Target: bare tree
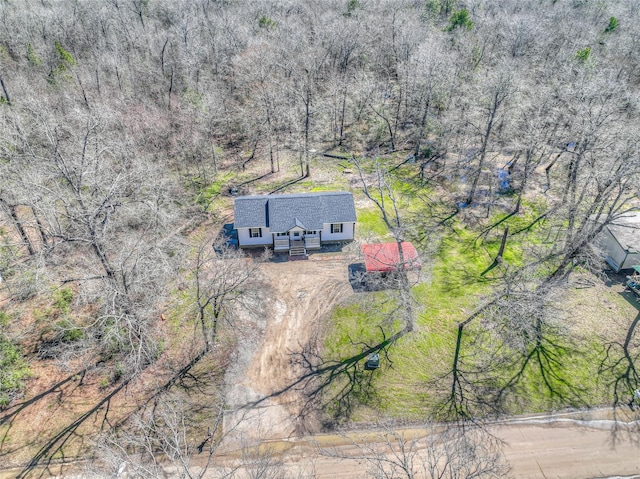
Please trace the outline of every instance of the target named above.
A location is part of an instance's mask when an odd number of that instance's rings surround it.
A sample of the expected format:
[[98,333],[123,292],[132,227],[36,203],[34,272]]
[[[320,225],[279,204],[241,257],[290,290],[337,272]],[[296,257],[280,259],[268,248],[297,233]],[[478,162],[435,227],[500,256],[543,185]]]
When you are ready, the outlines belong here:
[[[190,418],[188,404],[177,395],[166,395],[159,399],[157,406],[136,414],[119,431],[113,430],[96,439],[96,460],[88,467],[92,473],[108,472],[115,477],[127,474],[143,478],[154,478],[175,475],[191,479],[204,477],[212,465],[222,441],[230,431],[223,432],[222,425],[224,411],[221,403],[206,430],[198,436],[196,442],[192,439],[196,432]],[[200,445],[195,443],[202,437]]]
[[[234,311],[241,308],[255,309],[256,298],[260,293],[260,277],[259,268],[260,262],[246,258],[242,251],[229,248],[224,245],[204,240],[198,247],[193,268],[194,282],[194,297],[197,320],[205,347],[204,351],[209,351],[215,345],[221,320],[233,324]],[[268,257],[268,253],[264,252],[263,260]]]
[[292,468],[284,463],[285,454],[261,440],[250,441],[242,434],[238,435],[237,429],[242,423],[243,417],[235,424],[226,420],[224,404],[220,398],[212,398],[214,405],[207,405],[207,411],[213,412],[206,422],[206,429],[201,420],[197,425],[193,420],[192,410],[195,406],[181,394],[174,392],[157,397],[153,406],[133,415],[118,429],[104,434],[96,439],[95,458],[87,467],[89,474],[99,476],[107,472],[112,477],[127,475],[143,478],[171,477],[175,476],[192,479],[201,479],[205,477],[216,477],[246,479],[294,479],[298,477],[312,478],[316,476],[313,467]]
[[411,286],[407,270],[411,268],[412,262],[406,260],[402,244],[407,236],[407,229],[401,216],[397,197],[392,187],[389,173],[383,169],[378,160],[375,161],[375,176],[373,184],[369,184],[369,182],[365,177],[360,161],[353,157],[352,161],[358,170],[364,194],[375,204],[385,224],[389,229],[395,239],[398,251],[398,263],[395,267],[395,276],[398,280],[398,288],[401,292],[399,299],[402,305],[402,310],[407,311],[404,320],[404,327],[407,333],[413,331],[417,307],[411,294]]
[[475,156],[478,156],[478,162],[474,174],[473,172],[471,187],[467,197],[465,203],[469,205],[473,202],[479,181],[482,176],[483,170],[489,149],[489,142],[495,129],[500,121],[503,121],[502,117],[506,102],[510,96],[514,93],[513,79],[507,74],[499,75],[487,88],[484,99],[483,111],[478,121],[483,123],[478,124],[472,123],[480,139],[480,145]]

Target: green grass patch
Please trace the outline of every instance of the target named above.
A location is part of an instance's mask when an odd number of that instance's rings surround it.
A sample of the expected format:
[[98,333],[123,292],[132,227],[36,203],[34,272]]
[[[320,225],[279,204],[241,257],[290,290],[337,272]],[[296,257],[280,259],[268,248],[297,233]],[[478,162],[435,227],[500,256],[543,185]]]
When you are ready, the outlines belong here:
[[201,197],[204,201],[209,200],[213,197],[221,194],[226,186],[231,182],[234,177],[234,175],[230,173],[226,173],[223,175],[219,175],[218,179],[214,182],[203,189]]
[[383,330],[389,337],[401,328],[399,322],[390,317],[396,308],[396,304],[393,296],[385,292],[370,293],[367,302],[355,302],[335,309],[333,317],[333,329],[326,342],[327,346],[326,352],[332,357],[343,359],[361,353],[364,345],[372,346],[384,340]]
[[223,195],[230,186],[246,180],[233,173],[228,172],[226,173],[217,175],[217,177],[215,181],[199,189],[196,198],[196,202],[203,207],[206,207],[208,211],[213,212],[217,211],[226,205],[227,200]]
[[393,174],[394,178],[392,182],[392,187],[395,193],[402,197],[412,200],[415,199],[418,194],[422,192],[426,192],[423,185],[416,181],[416,169],[411,167],[402,167],[394,170]]
[[[501,232],[504,231],[505,227],[509,227],[510,234],[515,236],[510,236],[510,240],[523,241],[534,244],[542,244],[549,241],[547,231],[543,227],[545,219],[539,219],[544,213],[548,211],[549,207],[545,199],[541,199],[529,200],[524,198],[521,199],[520,210],[516,215],[511,216],[500,224],[496,229]],[[511,211],[504,211],[493,215],[487,224],[491,225],[496,223],[509,215]]]
[[[363,297],[356,297],[354,302],[335,308],[332,331],[326,339],[325,356],[327,361],[349,361],[369,349],[378,345],[401,330],[402,326],[395,313],[398,305],[393,294],[386,292],[375,292]],[[335,380],[325,394],[327,400],[325,411],[339,420],[345,416],[345,410],[351,412],[351,408],[354,404],[379,409],[385,406],[379,402],[377,380],[381,377],[380,370],[370,371],[364,370],[364,359],[350,367],[345,374]],[[346,397],[341,394],[347,389],[351,391]]]
[[337,191],[343,191],[348,189],[348,182],[339,182],[324,184],[319,184],[321,185],[316,184],[305,191],[314,192]]
[[73,291],[68,287],[62,287],[53,291],[53,299],[54,305],[61,313],[66,314],[70,312],[71,305],[73,298]]
[[544,351],[535,352],[532,344],[529,350],[531,358],[526,362],[526,356],[519,351],[510,351],[516,359],[510,366],[494,372],[495,388],[504,387],[519,374],[519,378],[508,390],[506,408],[511,414],[519,414],[551,411],[571,407],[579,408],[607,403],[610,399],[606,385],[601,382],[602,375],[598,369],[603,357],[603,350],[594,337],[584,341],[575,341],[566,335],[559,335],[552,332],[545,332],[543,341]]
[[434,292],[439,299],[446,302],[449,298],[472,295],[480,291],[486,284],[486,279],[480,275],[492,263],[493,259],[486,249],[480,247],[475,243],[473,234],[463,229],[457,229],[456,232],[443,237],[437,251],[432,270],[433,277],[432,282],[436,288]]
[[[482,294],[490,291],[490,283],[479,275],[492,261],[485,249],[473,244],[473,234],[459,227],[457,232],[444,237],[433,261],[431,269],[432,280],[427,283],[421,283],[412,288],[412,293],[421,311],[417,319],[417,331],[401,338],[388,349],[388,357],[384,357],[381,369],[368,373],[371,387],[364,399],[358,398],[366,408],[371,407],[390,415],[420,419],[436,399],[432,386],[438,377],[446,373],[453,360],[457,323],[464,320],[478,303]],[[333,317],[333,328],[325,342],[326,351],[329,357],[337,357],[341,360],[362,352],[362,344],[375,344],[383,339],[379,325],[386,321],[395,327],[385,329],[386,337],[399,330],[399,312],[389,306],[397,303],[395,299],[396,291],[360,293],[357,301],[335,309]],[[379,218],[372,209],[371,218]],[[376,233],[384,233],[381,227]]]
[[8,405],[14,396],[24,389],[24,382],[30,375],[30,369],[24,358],[20,347],[7,336],[4,331],[11,319],[9,315],[2,311],[0,314],[0,407]]
[[286,192],[297,193],[317,192],[336,191],[341,191],[348,190],[348,181],[335,181],[324,183],[319,183],[311,179],[312,180],[307,180],[296,183],[289,188]]
[[[484,224],[473,230],[454,220],[439,238],[439,243],[429,261],[430,280],[414,287],[411,292],[422,309],[417,319],[415,331],[401,338],[389,348],[379,370],[366,372],[369,387],[365,395],[360,391],[352,397],[358,404],[350,418],[364,421],[381,414],[406,418],[420,419],[440,401],[451,385],[450,371],[453,363],[458,324],[466,319],[491,293],[494,279],[507,267],[517,267],[529,260],[530,242],[537,244],[543,240],[544,228],[538,223],[522,234],[509,238],[503,257],[505,265],[485,275],[499,249],[503,228],[497,228],[485,237],[479,237]],[[525,366],[525,355],[517,347],[490,337],[491,327],[479,317],[469,324],[463,344],[464,369],[490,391],[505,387],[504,407],[511,413],[543,412],[571,406],[578,407],[607,403],[610,399],[610,388],[599,369],[603,359],[604,350],[596,333],[582,330],[580,334],[563,329],[549,329],[544,335],[546,357],[533,356]],[[362,351],[362,344],[374,344],[382,339],[378,325],[387,314],[388,325],[400,316],[393,310],[385,309],[394,292],[366,292],[358,294],[358,300],[335,309],[333,317],[333,327],[325,342],[325,351],[329,356],[343,359]],[[544,203],[523,202],[520,214],[508,219],[502,226],[509,225],[510,229],[529,226],[547,208]],[[359,211],[359,228],[382,239],[389,233],[376,210]],[[531,351],[533,339],[528,337],[524,342]],[[520,377],[513,385],[509,381],[520,372]],[[496,214],[492,221],[500,220],[504,215]],[[491,357],[502,362],[492,365]],[[476,373],[485,368],[486,376]],[[484,343],[477,341],[482,334]]]
[[356,227],[358,231],[358,235],[365,238],[372,237],[378,238],[381,241],[392,239],[391,234],[388,228],[377,209],[371,209],[367,210],[357,210],[357,223]]

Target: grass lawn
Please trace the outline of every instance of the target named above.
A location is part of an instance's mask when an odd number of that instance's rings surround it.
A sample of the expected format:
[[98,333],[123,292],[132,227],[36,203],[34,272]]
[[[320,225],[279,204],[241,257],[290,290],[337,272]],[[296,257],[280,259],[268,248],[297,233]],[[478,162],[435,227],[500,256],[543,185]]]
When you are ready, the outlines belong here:
[[[490,294],[502,269],[497,268],[483,275],[497,254],[505,226],[516,235],[509,236],[503,256],[504,265],[520,267],[535,254],[536,249],[550,241],[548,232],[540,222],[527,229],[545,208],[542,203],[522,201],[520,212],[504,221],[485,236],[482,228],[502,220],[510,211],[495,213],[487,222],[472,229],[453,219],[438,239],[437,246],[415,243],[419,250],[432,250],[432,258],[422,258],[427,267],[429,279],[413,287],[411,292],[420,309],[415,330],[396,341],[381,358],[381,367],[374,371],[359,371],[361,386],[353,396],[358,405],[350,409],[351,419],[358,421],[372,420],[382,414],[412,419],[425,418],[451,389],[451,368],[453,363],[458,323],[464,321]],[[466,328],[462,344],[462,360],[466,373],[474,379],[483,375],[483,387],[505,390],[502,406],[506,413],[526,413],[605,404],[611,401],[610,383],[612,373],[601,371],[607,342],[624,341],[624,327],[605,332],[593,327],[604,304],[614,304],[617,313],[628,319],[635,317],[635,310],[614,291],[608,290],[596,281],[597,292],[568,287],[557,306],[558,321],[544,331],[542,348],[534,348],[535,341],[525,341],[525,351],[519,351],[518,346],[492,340],[492,333],[480,317]],[[332,328],[325,341],[325,353],[330,359],[344,360],[381,341],[402,329],[395,306],[398,302],[396,291],[361,292],[349,303],[336,308],[332,318]],[[361,236],[387,242],[391,237],[377,210],[372,208],[358,210],[358,226]],[[576,321],[576,309],[595,302],[590,320]],[[410,210],[417,211],[419,207],[412,197],[410,187],[402,191],[402,200]],[[329,412],[340,411],[338,405],[329,403]],[[492,374],[475,374],[482,368]],[[338,381],[333,392],[344,385]],[[499,361],[492,365],[489,358]]]

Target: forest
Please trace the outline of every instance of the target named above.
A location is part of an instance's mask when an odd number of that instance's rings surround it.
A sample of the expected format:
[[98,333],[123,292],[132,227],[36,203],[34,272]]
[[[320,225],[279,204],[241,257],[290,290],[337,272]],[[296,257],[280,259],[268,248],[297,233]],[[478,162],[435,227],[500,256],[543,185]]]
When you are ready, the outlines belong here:
[[[186,477],[203,477],[223,441],[224,375],[235,359],[245,327],[237,318],[252,316],[268,292],[259,257],[248,262],[241,252],[224,250],[222,261],[210,247],[222,225],[230,221],[234,195],[346,189],[356,191],[361,235],[415,243],[422,257],[426,278],[420,285],[401,280],[393,292],[375,294],[327,312],[331,321],[365,315],[379,318],[379,326],[359,343],[348,330],[331,329],[298,359],[310,370],[301,385],[325,429],[381,415],[397,419],[408,403],[409,420],[478,424],[501,415],[573,407],[620,406],[640,384],[638,317],[623,326],[621,337],[603,339],[565,326],[572,318],[558,303],[575,305],[572,286],[606,282],[606,268],[595,242],[603,228],[639,208],[640,4],[634,0],[99,0],[1,0],[0,13],[0,467],[21,467],[20,478],[37,474],[42,466],[79,458],[103,458],[91,471],[107,474],[135,456],[142,465],[130,477],[160,477],[161,464],[172,464]],[[419,467],[455,464],[443,477],[494,477],[506,475],[492,442],[472,435],[456,436],[446,431],[428,446],[435,455]],[[405,350],[422,351],[425,330],[443,358],[432,364],[425,356],[395,356],[399,388],[376,396],[358,361],[373,351],[393,358],[395,341]],[[254,468],[226,470],[227,477],[295,477],[254,449],[237,460]],[[208,462],[191,465],[194,448],[184,431],[205,427]],[[375,455],[369,477],[422,477],[401,467],[393,472]],[[439,313],[450,322],[440,338],[427,320]],[[202,390],[209,402],[187,402],[180,389]],[[579,373],[561,363],[587,357],[591,369]],[[441,444],[452,444],[469,454],[443,459]],[[57,422],[40,430],[35,419],[52,414]],[[455,314],[434,307],[435,301],[456,310]],[[388,444],[401,441],[386,429]],[[470,457],[484,457],[480,464],[469,465]],[[429,362],[438,372],[422,374]]]

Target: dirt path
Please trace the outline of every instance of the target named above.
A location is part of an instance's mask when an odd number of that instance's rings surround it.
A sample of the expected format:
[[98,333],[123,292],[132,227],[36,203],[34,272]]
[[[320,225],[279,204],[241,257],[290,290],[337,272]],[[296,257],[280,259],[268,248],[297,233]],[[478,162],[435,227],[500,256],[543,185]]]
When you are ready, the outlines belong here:
[[[244,350],[244,369],[230,378],[229,403],[237,412],[230,416],[227,421],[228,426],[237,423],[238,431],[258,437],[269,438],[281,438],[308,432],[310,418],[301,417],[302,395],[294,389],[278,395],[295,381],[303,371],[294,363],[294,355],[300,352],[317,334],[322,321],[335,305],[354,293],[348,281],[348,258],[343,255],[312,255],[307,261],[266,262],[261,268],[264,280],[270,285],[270,295],[259,308],[267,322],[262,337],[241,345]],[[246,409],[241,406],[258,401],[257,407]]]
[[[553,417],[517,418],[506,423],[498,424],[488,427],[490,432],[505,442],[504,454],[512,468],[510,477],[521,479],[584,479],[591,478],[640,479],[640,445],[637,431],[639,415],[622,419],[634,422],[619,422],[620,434],[612,435],[613,422],[607,418],[611,411],[607,409],[590,413],[591,419],[572,419],[568,417]],[[338,459],[317,454],[316,443],[335,445],[343,456],[355,455],[357,451],[353,446],[345,445],[344,439],[338,436],[321,435],[293,438],[273,443],[275,447],[279,444],[287,447],[275,449],[287,451],[282,458],[281,466],[287,469],[296,477],[308,477],[344,479],[367,478],[365,466],[352,459]],[[54,477],[85,478],[83,462],[63,468],[66,472]],[[0,479],[15,478],[20,469],[0,470]],[[220,470],[213,466],[205,473],[205,478],[220,477]],[[167,468],[168,477],[178,477],[177,473]],[[205,455],[192,464],[206,463]],[[42,470],[45,477],[51,477],[50,472]],[[635,428],[635,434],[628,431]],[[195,466],[192,472],[199,472]]]
[[[611,432],[611,423],[607,421],[580,421],[540,423],[523,421],[523,422],[491,426],[488,431],[505,442],[504,456],[512,467],[511,477],[522,479],[535,479],[640,478],[640,448],[637,435],[622,433],[614,437]],[[365,467],[354,460],[339,460],[327,457],[316,457],[313,462],[318,478],[346,478],[366,477]],[[300,467],[299,459],[293,459],[287,464],[293,468]]]

